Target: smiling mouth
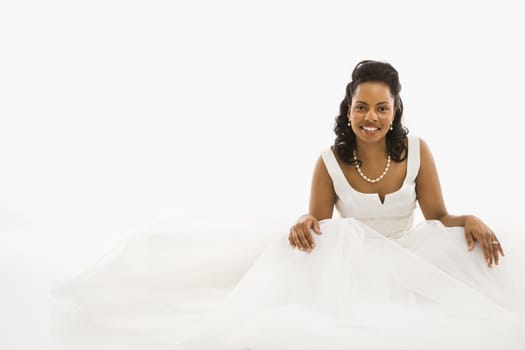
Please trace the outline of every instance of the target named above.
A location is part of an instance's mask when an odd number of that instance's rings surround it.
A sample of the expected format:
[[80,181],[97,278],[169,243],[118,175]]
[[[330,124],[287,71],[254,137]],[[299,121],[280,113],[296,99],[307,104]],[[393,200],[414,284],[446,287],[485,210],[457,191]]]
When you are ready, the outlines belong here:
[[372,132],[377,131],[380,129],[376,127],[372,127],[362,126],[360,128],[365,131]]

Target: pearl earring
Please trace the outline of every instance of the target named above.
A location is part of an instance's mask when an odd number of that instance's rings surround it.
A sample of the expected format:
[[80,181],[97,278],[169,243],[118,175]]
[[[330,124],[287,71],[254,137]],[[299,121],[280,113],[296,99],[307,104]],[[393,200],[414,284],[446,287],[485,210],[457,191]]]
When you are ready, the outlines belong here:
[[393,124],[391,124],[389,130],[393,130]]
[[348,120],[347,126],[351,126],[351,122],[349,121]]

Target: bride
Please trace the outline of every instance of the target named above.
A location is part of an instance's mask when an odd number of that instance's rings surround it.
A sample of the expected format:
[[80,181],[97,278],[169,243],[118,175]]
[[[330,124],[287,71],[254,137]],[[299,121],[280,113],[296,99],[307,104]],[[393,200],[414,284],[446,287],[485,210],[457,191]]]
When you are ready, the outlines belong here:
[[[332,217],[334,203],[340,212],[344,211],[344,216],[360,218],[377,216],[377,207],[384,207],[386,197],[393,195],[401,190],[405,184],[414,186],[416,197],[426,220],[438,220],[447,227],[463,226],[469,251],[474,248],[474,241],[478,241],[489,267],[499,263],[500,254],[504,256],[502,245],[497,239],[493,231],[479,219],[471,215],[457,216],[448,214],[443,199],[436,169],[429,147],[422,139],[414,140],[412,154],[421,156],[413,158],[414,164],[407,168],[407,131],[401,124],[403,105],[399,94],[401,87],[395,69],[388,64],[366,60],[358,64],[352,76],[353,81],[348,84],[346,96],[340,106],[340,114],[337,118],[335,132],[337,136],[331,152],[324,152],[317,162],[313,177],[310,201],[310,214],[302,217],[299,222],[291,229],[290,244],[310,253],[314,246],[310,230],[320,233],[318,221]],[[354,209],[341,209],[343,199],[349,188],[353,196],[370,195],[380,202],[366,214],[362,214]],[[372,179],[364,174],[380,174]],[[411,208],[407,209],[405,214],[411,214]]]
[[[92,269],[54,290],[52,294],[75,304],[75,318],[64,318],[61,326],[70,327],[75,319],[79,328],[111,329],[113,335],[152,350],[155,345],[178,349],[416,349],[522,349],[525,343],[525,279],[522,243],[506,229],[495,234],[483,221],[473,215],[455,216],[447,212],[441,192],[438,176],[429,147],[422,139],[409,134],[402,124],[403,105],[400,96],[401,87],[397,72],[389,63],[366,60],[355,66],[336,120],[334,145],[322,151],[316,164],[312,182],[309,211],[286,233],[280,234],[266,244],[261,254],[247,254],[254,245],[236,234],[209,235],[207,241],[182,232],[167,234],[160,229],[126,241]],[[418,204],[426,221],[413,227],[413,216]],[[334,205],[341,217],[332,218]]]

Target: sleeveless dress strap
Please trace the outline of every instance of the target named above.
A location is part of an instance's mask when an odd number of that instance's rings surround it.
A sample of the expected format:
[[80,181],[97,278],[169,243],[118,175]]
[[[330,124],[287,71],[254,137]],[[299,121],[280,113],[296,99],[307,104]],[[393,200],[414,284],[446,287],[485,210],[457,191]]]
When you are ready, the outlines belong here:
[[407,171],[406,182],[410,183],[414,182],[418,174],[420,165],[420,151],[419,138],[414,135],[407,135],[408,140]]
[[332,180],[335,192],[340,197],[344,192],[346,187],[348,186],[347,181],[342,170],[339,165],[335,156],[330,148],[329,148],[322,151],[321,156],[323,160],[329,174]]

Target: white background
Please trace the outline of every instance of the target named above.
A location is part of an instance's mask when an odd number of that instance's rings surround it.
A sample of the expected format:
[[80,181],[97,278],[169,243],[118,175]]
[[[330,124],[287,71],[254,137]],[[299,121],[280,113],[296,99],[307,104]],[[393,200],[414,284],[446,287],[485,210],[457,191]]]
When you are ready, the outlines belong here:
[[[385,60],[397,68],[401,79],[405,126],[429,143],[437,163],[447,207],[452,214],[475,214],[489,221],[518,220],[525,191],[522,180],[524,55],[521,45],[525,28],[517,2],[458,1],[429,3],[421,1],[106,1],[9,1],[0,3],[0,255],[2,279],[13,288],[2,288],[9,302],[0,323],[11,336],[3,339],[12,348],[28,348],[46,336],[44,297],[35,295],[87,265],[119,239],[146,228],[160,220],[169,220],[183,227],[270,227],[285,230],[307,209],[312,169],[320,152],[334,142],[333,124],[353,67],[363,59]],[[26,338],[22,327],[32,327],[36,337]]]

